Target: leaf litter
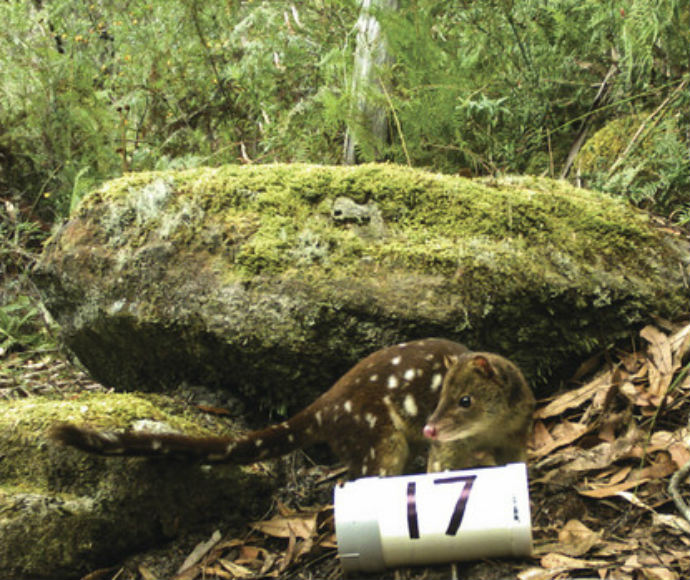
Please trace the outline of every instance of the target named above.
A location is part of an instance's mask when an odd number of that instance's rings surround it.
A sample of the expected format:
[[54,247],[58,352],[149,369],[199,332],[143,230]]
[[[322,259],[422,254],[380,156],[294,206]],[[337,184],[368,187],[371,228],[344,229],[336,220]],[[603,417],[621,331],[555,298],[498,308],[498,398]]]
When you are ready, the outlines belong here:
[[[690,323],[676,326],[662,320],[640,330],[639,349],[594,357],[581,366],[577,386],[539,403],[529,453],[534,553],[531,559],[459,564],[459,577],[483,580],[511,577],[526,580],[589,578],[621,580],[674,580],[690,576],[690,525],[669,489],[669,482],[675,475],[678,499],[687,502],[690,497],[687,475],[690,468]],[[279,491],[292,501],[275,500],[272,515],[247,526],[246,532],[225,537],[219,530],[189,552],[173,578],[177,580],[244,578],[343,578],[337,559],[332,505],[303,505],[304,491],[294,484]],[[70,384],[68,391],[104,389],[79,372],[76,384],[63,360],[42,358],[37,364],[22,359],[17,365],[31,370],[0,386],[0,397],[9,399],[44,394],[45,385]],[[139,564],[94,571],[86,577],[143,580],[162,576],[152,566]],[[450,577],[448,567],[402,569],[368,577],[405,579]],[[307,472],[315,472],[327,487],[343,473],[315,466]],[[600,360],[608,361],[585,383],[580,379],[601,365]],[[3,362],[11,367],[14,363],[6,358]]]
[[[589,577],[604,580],[677,580],[690,575],[690,523],[676,512],[667,489],[670,477],[690,460],[690,361],[690,323],[676,328],[665,322],[664,327],[647,326],[640,331],[641,350],[618,353],[585,384],[542,402],[535,414],[535,427],[530,446],[530,470],[534,544],[533,560],[513,561],[510,575],[521,580],[545,580]],[[307,563],[337,559],[331,505],[301,510],[292,510],[279,503],[272,518],[250,524],[250,536],[221,544],[196,568],[197,576],[179,576],[179,580],[201,578],[313,577],[298,570]],[[446,566],[440,576],[429,575],[429,569],[403,569],[393,575],[372,577],[418,578],[443,577],[450,569]],[[460,577],[483,578],[505,577],[505,567],[501,576],[475,572],[470,565],[461,569]],[[328,567],[330,578],[343,577],[339,568]],[[273,552],[264,547],[270,540],[282,542]],[[684,498],[690,496],[685,485]]]
[[[530,467],[536,564],[520,571],[516,576],[521,580],[581,577],[585,574],[601,579],[632,580],[650,579],[669,580],[687,577],[690,572],[690,522],[678,514],[668,489],[671,476],[690,461],[690,323],[677,327],[664,322],[661,327],[649,325],[640,331],[642,349],[631,353],[621,352],[589,381],[577,388],[559,395],[540,406],[535,414],[535,427],[530,447]],[[680,482],[679,494],[687,500],[690,495],[687,482]]]

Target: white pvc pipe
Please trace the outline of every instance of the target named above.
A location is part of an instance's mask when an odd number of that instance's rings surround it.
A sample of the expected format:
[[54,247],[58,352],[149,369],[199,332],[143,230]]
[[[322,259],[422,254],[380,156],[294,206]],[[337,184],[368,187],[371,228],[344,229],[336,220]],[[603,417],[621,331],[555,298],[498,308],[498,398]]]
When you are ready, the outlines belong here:
[[531,519],[526,465],[522,462],[506,466],[408,476],[365,478],[337,485],[334,492],[335,520],[339,556],[345,572],[379,571],[387,567],[439,563],[502,556],[528,556],[532,549]]

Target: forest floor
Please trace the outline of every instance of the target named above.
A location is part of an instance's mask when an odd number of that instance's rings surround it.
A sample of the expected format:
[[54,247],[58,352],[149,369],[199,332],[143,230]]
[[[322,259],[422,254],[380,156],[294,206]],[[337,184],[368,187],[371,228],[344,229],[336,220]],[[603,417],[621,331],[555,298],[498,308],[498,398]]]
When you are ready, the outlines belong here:
[[[671,476],[690,461],[690,325],[660,321],[641,330],[640,339],[624,351],[608,352],[584,362],[570,389],[538,404],[529,460],[530,488],[534,550],[531,558],[488,560],[432,567],[399,569],[367,576],[371,578],[422,579],[448,578],[544,580],[588,577],[621,580],[675,580],[690,575],[690,523],[681,515],[668,489]],[[135,556],[111,568],[91,571],[83,580],[149,580],[162,577],[178,580],[245,578],[342,578],[333,524],[332,488],[342,471],[311,463],[302,451],[283,461],[285,483],[274,492],[271,512],[242,530],[209,530],[196,537],[180,538],[169,545]],[[60,395],[68,398],[86,390],[106,390],[56,351],[39,354],[7,353],[0,354],[0,399]],[[679,496],[690,500],[690,487],[681,481]]]

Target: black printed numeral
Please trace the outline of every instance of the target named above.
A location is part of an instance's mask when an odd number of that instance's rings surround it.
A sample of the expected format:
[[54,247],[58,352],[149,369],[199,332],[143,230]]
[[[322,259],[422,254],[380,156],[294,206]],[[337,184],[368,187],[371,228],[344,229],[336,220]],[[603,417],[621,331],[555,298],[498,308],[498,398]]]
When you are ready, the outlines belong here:
[[[435,485],[442,484],[463,483],[458,500],[457,500],[446,531],[446,535],[455,535],[458,531],[462,522],[469,496],[477,475],[467,475],[465,476],[458,476],[441,478],[433,480]],[[407,515],[408,531],[410,539],[420,539],[417,510],[416,493],[416,482],[409,482],[407,488]]]

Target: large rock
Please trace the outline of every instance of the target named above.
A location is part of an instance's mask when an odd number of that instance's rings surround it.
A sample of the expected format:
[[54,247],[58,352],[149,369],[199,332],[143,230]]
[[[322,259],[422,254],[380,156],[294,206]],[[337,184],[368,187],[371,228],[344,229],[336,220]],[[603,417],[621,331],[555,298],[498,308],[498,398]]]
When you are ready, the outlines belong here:
[[688,248],[682,241],[654,229],[646,216],[609,197],[548,179],[507,177],[499,179],[471,180],[387,165],[332,167],[304,165],[271,165],[132,174],[108,183],[85,198],[70,220],[50,240],[35,276],[47,307],[61,326],[65,342],[98,380],[119,389],[163,389],[184,382],[221,386],[273,407],[302,405],[366,353],[391,343],[427,335],[462,340],[473,348],[497,351],[514,359],[540,389],[595,348],[607,347],[654,314],[672,318],[688,308]]

